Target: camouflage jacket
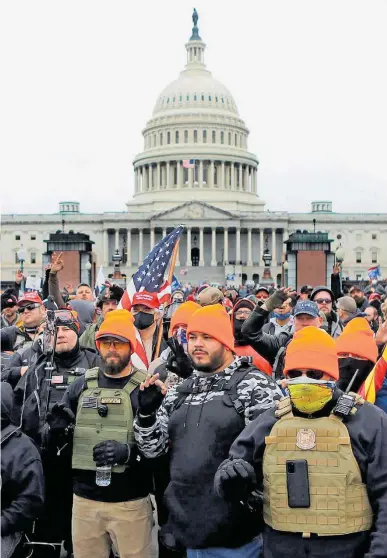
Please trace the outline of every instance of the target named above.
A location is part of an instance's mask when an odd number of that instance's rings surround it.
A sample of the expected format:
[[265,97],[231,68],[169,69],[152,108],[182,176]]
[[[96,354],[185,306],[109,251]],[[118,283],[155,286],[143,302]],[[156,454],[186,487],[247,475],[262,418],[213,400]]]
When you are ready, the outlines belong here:
[[[244,408],[244,419],[246,425],[256,418],[264,411],[274,406],[274,401],[280,399],[282,395],[278,387],[272,379],[252,366],[250,370],[237,386],[238,399]],[[169,445],[168,426],[169,417],[174,410],[176,402],[179,396],[176,390],[177,386],[173,386],[168,392],[156,416],[156,421],[150,426],[145,427],[140,424],[141,421],[137,415],[134,422],[135,439],[140,450],[145,457],[153,458],[168,452]],[[198,385],[211,384],[211,388],[215,388],[220,381],[228,381],[234,372],[249,361],[249,357],[236,357],[231,365],[221,373],[205,377],[202,373],[195,371],[193,376],[197,377]],[[214,398],[223,397],[224,390],[210,390],[192,394],[184,401],[183,405],[209,405]]]

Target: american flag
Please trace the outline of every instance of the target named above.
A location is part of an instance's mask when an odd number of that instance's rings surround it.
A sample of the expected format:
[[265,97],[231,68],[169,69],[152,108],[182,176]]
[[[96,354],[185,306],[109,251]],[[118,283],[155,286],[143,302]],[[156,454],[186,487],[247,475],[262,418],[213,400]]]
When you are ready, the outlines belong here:
[[187,168],[187,169],[191,168],[194,169],[195,167],[195,160],[193,159],[189,159],[191,160],[183,160],[183,168]]
[[151,293],[156,292],[161,306],[170,299],[171,291],[171,286],[167,280],[164,280],[164,275],[169,262],[172,256],[173,250],[183,231],[184,227],[180,225],[155,245],[135,274],[132,277],[122,298],[120,303],[121,307],[130,310],[132,302],[133,296],[136,292],[145,291]]

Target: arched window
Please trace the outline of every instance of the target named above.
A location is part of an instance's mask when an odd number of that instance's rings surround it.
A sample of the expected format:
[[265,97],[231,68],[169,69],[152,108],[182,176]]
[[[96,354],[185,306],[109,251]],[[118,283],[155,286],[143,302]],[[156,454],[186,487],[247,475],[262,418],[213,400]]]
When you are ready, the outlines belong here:
[[212,143],[216,143],[216,132],[214,129],[212,132]]
[[170,144],[171,142],[171,134],[169,130],[167,133],[167,144]]
[[153,145],[155,148],[156,144],[156,134],[154,134],[153,139]]
[[179,131],[175,131],[175,143],[178,144],[179,142]]
[[224,133],[225,132],[221,131],[221,139],[220,137],[221,141],[221,142],[219,143],[224,144]]
[[188,94],[187,93],[186,100],[187,101],[189,101],[190,98]]
[[184,133],[184,143],[188,143],[188,130],[185,130]]
[[198,131],[196,130],[194,130],[194,143],[198,143]]
[[231,132],[229,132],[228,135],[228,145],[231,145]]
[[195,93],[194,97],[194,101],[197,101],[197,96]]
[[204,95],[201,95],[201,100],[204,101]]
[[179,101],[182,102],[182,95],[179,96]]
[[238,136],[239,135],[235,134],[235,146],[239,145],[238,144]]
[[163,145],[163,133],[160,133],[160,145]]
[[207,143],[207,130],[203,130],[203,143]]
[[212,97],[211,99],[211,95],[209,95],[209,98],[208,98],[211,103]]

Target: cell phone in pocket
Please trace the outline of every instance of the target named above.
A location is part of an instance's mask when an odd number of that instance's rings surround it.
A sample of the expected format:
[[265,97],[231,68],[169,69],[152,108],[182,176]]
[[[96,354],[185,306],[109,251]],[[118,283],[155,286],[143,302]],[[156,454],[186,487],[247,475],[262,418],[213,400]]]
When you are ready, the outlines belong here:
[[288,460],[286,463],[287,489],[288,495],[288,506],[291,508],[310,508],[310,493],[309,488],[308,465],[307,460]]

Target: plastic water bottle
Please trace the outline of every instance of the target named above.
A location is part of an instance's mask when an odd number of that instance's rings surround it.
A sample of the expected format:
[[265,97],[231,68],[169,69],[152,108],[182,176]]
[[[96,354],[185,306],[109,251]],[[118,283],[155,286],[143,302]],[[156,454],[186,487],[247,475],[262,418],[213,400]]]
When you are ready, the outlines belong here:
[[104,486],[109,486],[111,482],[111,473],[112,469],[111,466],[107,465],[102,465],[104,466],[97,466],[96,473],[96,479],[95,481],[97,486],[106,487]]

